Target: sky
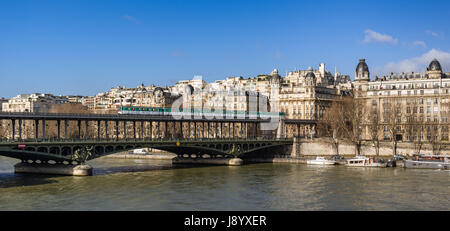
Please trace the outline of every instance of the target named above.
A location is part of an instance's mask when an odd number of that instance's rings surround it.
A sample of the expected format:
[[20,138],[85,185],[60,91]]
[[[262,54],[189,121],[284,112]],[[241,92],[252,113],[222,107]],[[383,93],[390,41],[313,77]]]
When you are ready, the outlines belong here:
[[326,69],[334,73],[335,66],[340,73],[349,75],[353,78],[356,66],[360,58],[365,58],[373,77],[393,72],[424,71],[431,60],[437,57],[445,71],[450,71],[450,1],[442,0],[381,1],[321,0],[309,1],[265,0],[208,0],[175,1],[171,0],[28,0],[0,0],[0,97],[12,97],[22,93],[49,93],[57,95],[94,95],[117,86],[135,87],[141,84],[165,86],[174,85],[177,81],[191,79],[196,75],[201,75],[208,83],[231,76],[253,77],[260,74],[267,74],[276,68],[283,77],[286,72],[311,67],[317,69],[320,63],[326,63]]

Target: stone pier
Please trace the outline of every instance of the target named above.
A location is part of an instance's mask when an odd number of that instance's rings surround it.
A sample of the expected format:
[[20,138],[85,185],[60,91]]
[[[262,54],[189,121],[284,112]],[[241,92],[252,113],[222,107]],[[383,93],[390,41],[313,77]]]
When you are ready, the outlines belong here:
[[22,173],[43,174],[58,175],[81,176],[91,176],[93,168],[89,165],[73,165],[57,164],[39,163],[41,164],[35,163],[24,163],[22,162],[14,165],[15,173]]

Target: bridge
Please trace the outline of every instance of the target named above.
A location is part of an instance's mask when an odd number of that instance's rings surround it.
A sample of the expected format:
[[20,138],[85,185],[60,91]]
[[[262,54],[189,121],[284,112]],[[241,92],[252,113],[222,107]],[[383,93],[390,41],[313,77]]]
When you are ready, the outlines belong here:
[[[19,159],[23,165],[28,164],[36,166],[58,165],[75,166],[83,164],[85,161],[111,154],[141,148],[152,148],[167,151],[177,154],[179,159],[197,159],[240,158],[284,152],[287,147],[293,145],[293,137],[307,136],[308,129],[313,129],[315,122],[304,120],[278,120],[278,129],[271,131],[264,131],[260,129],[262,123],[271,122],[258,118],[241,118],[237,117],[227,118],[183,118],[176,120],[169,116],[129,115],[110,114],[63,114],[41,113],[0,113],[0,155]],[[85,157],[80,157],[80,153],[84,153]]]

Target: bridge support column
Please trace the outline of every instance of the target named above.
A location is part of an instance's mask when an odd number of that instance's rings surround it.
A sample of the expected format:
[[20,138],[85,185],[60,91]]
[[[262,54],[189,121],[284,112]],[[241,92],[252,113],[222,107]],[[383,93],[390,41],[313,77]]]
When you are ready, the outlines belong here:
[[43,137],[41,138],[45,139],[46,137],[46,120],[44,119],[42,124],[43,128]]
[[13,119],[11,120],[12,128],[12,140],[15,140],[15,119]]
[[60,129],[61,121],[59,120],[57,120],[57,138],[60,139],[61,139]]
[[97,139],[100,139],[101,137],[101,131],[100,133],[101,127],[101,121],[99,120],[97,120]]
[[65,120],[64,122],[64,126],[65,132],[64,130],[65,134],[64,132],[64,138],[67,139],[68,139],[68,120]]
[[87,119],[85,122],[85,130],[86,128],[85,133],[85,139],[89,139],[89,122]]
[[194,122],[194,138],[197,138],[197,122]]
[[114,121],[116,122],[115,127],[116,131],[116,135],[115,139],[118,140],[119,138],[119,121],[118,120]]
[[81,139],[81,121],[79,120],[77,121],[78,125],[78,139]]
[[19,140],[22,140],[22,121],[20,118],[18,122],[19,124],[18,123],[19,128]]
[[144,121],[140,121],[141,128],[140,135],[140,139],[144,139]]
[[105,125],[105,138],[108,140],[109,139],[108,134],[108,121],[106,120],[104,121]]
[[150,135],[150,139],[153,139],[153,121],[150,121],[149,129]]
[[127,137],[127,127],[126,129],[127,122],[125,119],[123,122],[123,131],[124,129],[123,136],[125,140]]
[[293,158],[300,156],[300,138],[294,137],[293,140],[291,155],[292,159]]
[[39,120],[35,120],[35,139],[38,139],[39,135]]
[[21,173],[44,174],[61,175],[80,176],[91,176],[93,168],[88,165],[73,165],[57,164],[39,163],[41,164],[33,163],[22,162],[14,165],[14,169],[15,173]]
[[136,121],[133,121],[133,138],[136,139]]

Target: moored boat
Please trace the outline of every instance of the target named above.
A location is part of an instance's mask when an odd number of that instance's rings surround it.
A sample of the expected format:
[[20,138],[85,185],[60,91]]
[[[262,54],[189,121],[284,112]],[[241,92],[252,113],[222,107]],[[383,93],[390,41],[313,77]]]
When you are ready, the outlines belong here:
[[422,155],[414,154],[412,160],[404,160],[404,167],[407,168],[429,169],[439,169],[450,170],[450,158],[449,156],[429,155]]
[[311,160],[307,160],[307,164],[322,165],[335,165],[336,163],[337,162],[333,160],[329,160],[323,157],[316,157],[316,159]]
[[346,161],[346,165],[352,167],[387,167],[387,163],[384,163],[376,162],[374,158],[371,158],[363,156],[356,156],[355,158],[349,159]]

